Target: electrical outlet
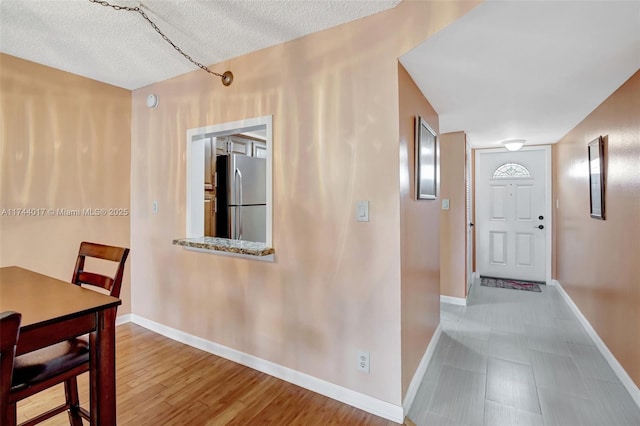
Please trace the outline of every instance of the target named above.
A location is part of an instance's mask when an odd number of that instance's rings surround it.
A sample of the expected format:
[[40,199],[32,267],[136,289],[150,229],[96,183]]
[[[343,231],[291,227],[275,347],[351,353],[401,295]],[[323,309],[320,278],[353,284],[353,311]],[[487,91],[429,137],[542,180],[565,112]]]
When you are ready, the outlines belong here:
[[157,214],[158,212],[158,201],[156,200],[154,200],[152,206],[152,210],[153,214]]
[[370,372],[370,356],[369,352],[362,351],[358,351],[358,362],[357,367],[359,371],[362,371],[368,373]]

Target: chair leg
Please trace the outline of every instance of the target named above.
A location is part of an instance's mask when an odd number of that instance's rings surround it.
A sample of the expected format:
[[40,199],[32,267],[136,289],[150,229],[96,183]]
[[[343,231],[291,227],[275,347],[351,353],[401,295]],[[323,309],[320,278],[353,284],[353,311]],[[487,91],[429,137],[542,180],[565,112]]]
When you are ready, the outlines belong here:
[[83,426],[81,415],[80,417],[80,407],[77,383],[76,377],[72,377],[64,382],[66,402],[69,407],[68,413],[69,417],[69,422],[71,426]]
[[8,423],[7,426],[16,426],[17,424],[17,404],[15,403],[10,403],[8,407],[7,419]]

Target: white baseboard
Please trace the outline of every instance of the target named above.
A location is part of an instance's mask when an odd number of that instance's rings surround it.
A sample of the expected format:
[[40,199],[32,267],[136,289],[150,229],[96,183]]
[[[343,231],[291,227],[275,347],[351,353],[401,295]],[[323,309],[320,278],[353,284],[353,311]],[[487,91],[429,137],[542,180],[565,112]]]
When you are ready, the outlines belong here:
[[416,396],[417,392],[426,372],[428,366],[434,354],[438,342],[442,333],[441,325],[439,324],[434,333],[429,344],[428,345],[419,365],[414,374],[406,393],[403,403],[403,409],[405,414],[407,414]]
[[462,306],[467,306],[467,303],[466,298],[454,297],[442,295],[440,295],[440,302],[450,304]]
[[576,305],[557,280],[552,280],[551,285],[555,286],[565,301],[574,313],[606,360],[629,393],[636,404],[640,407],[640,390],[634,382],[593,328],[589,322]]
[[171,339],[213,354],[251,368],[312,391],[397,423],[403,423],[404,419],[403,407],[372,397],[289,368],[254,356],[181,331],[142,317],[136,314],[131,314],[132,322]]
[[124,315],[119,315],[116,317],[115,324],[117,326],[127,323],[131,322],[132,320],[132,314],[122,314]]

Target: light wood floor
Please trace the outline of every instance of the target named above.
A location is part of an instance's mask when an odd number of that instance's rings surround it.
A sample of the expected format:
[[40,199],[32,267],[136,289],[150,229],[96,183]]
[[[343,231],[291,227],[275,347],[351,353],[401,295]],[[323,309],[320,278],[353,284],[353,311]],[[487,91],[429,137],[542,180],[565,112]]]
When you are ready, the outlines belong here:
[[[129,323],[117,327],[117,417],[119,426],[168,425],[354,425],[390,426],[394,423],[238,364],[171,340],[134,324]],[[53,407],[63,401],[64,391],[61,385],[18,403],[18,422],[25,421],[31,416]],[[79,378],[79,388],[82,404],[86,406],[88,399],[88,373]],[[64,412],[41,425],[69,425],[67,416]]]

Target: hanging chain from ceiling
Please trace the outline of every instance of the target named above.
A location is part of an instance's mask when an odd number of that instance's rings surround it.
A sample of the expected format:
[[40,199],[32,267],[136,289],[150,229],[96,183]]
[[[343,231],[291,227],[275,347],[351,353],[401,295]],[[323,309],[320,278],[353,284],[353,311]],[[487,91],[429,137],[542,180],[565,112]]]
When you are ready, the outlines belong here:
[[124,6],[109,3],[103,0],[89,0],[90,2],[99,4],[103,6],[110,7],[118,11],[122,10],[132,12],[137,12],[152,26],[155,31],[161,35],[164,40],[168,43],[183,56],[192,63],[201,69],[209,73],[221,78],[223,85],[228,86],[233,82],[233,75],[230,70],[220,74],[213,71],[206,66],[194,60],[164,34],[159,28],[144,12],[139,6],[134,7]]

